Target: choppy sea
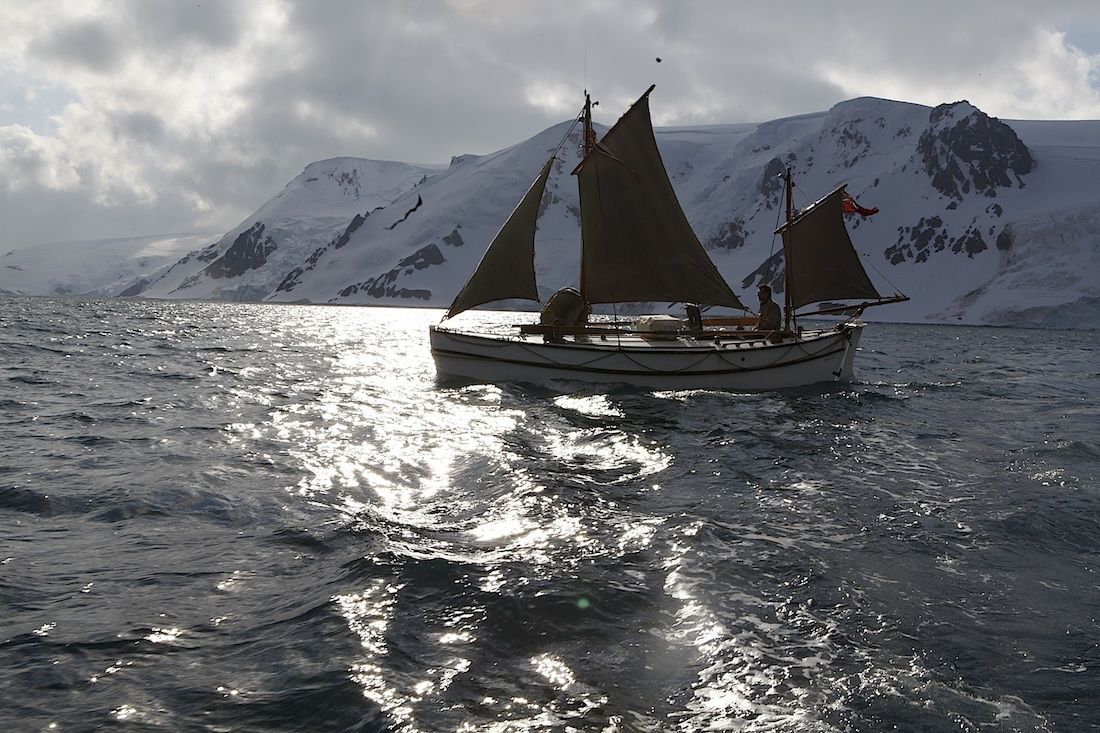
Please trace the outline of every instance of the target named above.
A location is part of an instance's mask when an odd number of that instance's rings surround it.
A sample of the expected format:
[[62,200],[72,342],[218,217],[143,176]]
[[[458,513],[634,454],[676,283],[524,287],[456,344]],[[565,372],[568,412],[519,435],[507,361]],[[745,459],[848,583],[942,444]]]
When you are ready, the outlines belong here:
[[269,731],[1096,731],[1100,729],[1100,341],[1096,333],[871,324],[865,331],[854,384],[768,394],[452,384],[437,381],[425,334],[439,310],[105,301],[7,297],[0,307],[0,730]]

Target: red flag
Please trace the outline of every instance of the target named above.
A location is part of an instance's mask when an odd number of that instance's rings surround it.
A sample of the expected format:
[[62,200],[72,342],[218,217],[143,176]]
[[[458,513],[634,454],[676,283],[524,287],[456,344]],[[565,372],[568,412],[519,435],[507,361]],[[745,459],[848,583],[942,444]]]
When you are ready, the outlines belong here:
[[877,207],[867,208],[860,206],[852,196],[845,191],[842,194],[842,209],[843,213],[848,214],[857,213],[865,217],[878,213],[879,209]]

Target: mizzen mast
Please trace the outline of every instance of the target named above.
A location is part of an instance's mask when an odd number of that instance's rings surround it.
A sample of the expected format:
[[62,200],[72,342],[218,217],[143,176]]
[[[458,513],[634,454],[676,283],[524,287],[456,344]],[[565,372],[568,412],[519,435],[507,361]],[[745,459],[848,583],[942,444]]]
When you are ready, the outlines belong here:
[[[585,88],[585,102],[583,112],[583,123],[581,151],[581,164],[596,148],[596,135],[592,123],[592,104],[590,95]],[[579,276],[579,289],[582,294],[586,294],[586,269],[582,255]]]
[[[785,300],[784,311],[784,330],[791,331],[794,310],[792,303],[791,286],[792,282],[791,271],[791,263],[789,258],[785,256],[784,269],[784,296]],[[793,202],[793,182],[791,169],[788,165],[783,175],[785,187],[785,198],[786,222],[788,226],[796,216]]]

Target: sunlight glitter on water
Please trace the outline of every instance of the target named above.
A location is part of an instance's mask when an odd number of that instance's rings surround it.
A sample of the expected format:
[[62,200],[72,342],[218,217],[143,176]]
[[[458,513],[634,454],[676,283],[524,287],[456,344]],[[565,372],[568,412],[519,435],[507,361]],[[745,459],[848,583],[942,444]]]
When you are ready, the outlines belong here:
[[392,714],[399,720],[406,721],[410,720],[411,710],[407,709],[408,697],[390,685],[382,667],[373,661],[384,657],[387,651],[385,636],[391,620],[395,594],[400,590],[400,586],[389,585],[378,579],[360,593],[342,595],[335,598],[337,608],[347,621],[349,627],[358,637],[367,661],[356,664],[352,670],[352,678],[362,687],[364,695],[378,704],[380,708]]
[[[14,396],[0,395],[13,420],[0,426],[10,470],[0,484],[0,514],[10,544],[0,554],[11,632],[1,645],[10,700],[0,713],[6,730],[77,727],[448,730],[486,731],[591,730],[617,731],[1061,730],[1094,716],[1089,558],[1095,555],[1095,480],[1094,339],[1045,333],[1042,349],[993,353],[976,330],[967,348],[986,349],[985,363],[865,359],[866,384],[786,394],[659,393],[574,386],[459,385],[435,378],[424,331],[438,313],[222,304],[20,302],[3,370]],[[916,327],[874,328],[900,352],[914,341],[931,351],[957,333]],[[988,374],[994,361],[1013,366],[1013,381]]]
[[553,403],[561,408],[572,410],[580,414],[592,417],[624,417],[623,411],[612,404],[611,400],[605,395],[563,395],[553,399]]

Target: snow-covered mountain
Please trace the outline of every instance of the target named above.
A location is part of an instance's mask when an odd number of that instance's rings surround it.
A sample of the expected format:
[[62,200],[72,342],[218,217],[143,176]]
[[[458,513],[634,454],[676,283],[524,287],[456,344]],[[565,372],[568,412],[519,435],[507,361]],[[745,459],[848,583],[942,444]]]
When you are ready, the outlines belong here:
[[[720,270],[748,302],[758,281],[782,282],[780,243],[772,234],[782,213],[780,170],[792,165],[802,206],[844,182],[862,205],[879,207],[879,215],[850,222],[853,239],[882,293],[906,292],[912,301],[867,312],[867,317],[897,321],[1020,324],[1093,328],[1100,326],[1100,121],[998,121],[964,101],[932,107],[861,97],[837,105],[829,111],[755,124],[658,129],[656,139],[683,208]],[[455,157],[445,169],[346,158],[314,163],[272,200],[218,242],[181,260],[142,291],[142,295],[176,298],[212,298],[304,302],[446,306],[475,267],[486,246],[572,123],[562,123],[491,155]],[[574,129],[549,179],[536,241],[539,284],[543,295],[575,282],[578,269],[579,205],[572,170],[577,160],[578,132]]]
[[349,158],[335,158],[311,164],[254,214],[212,244],[191,253],[160,273],[152,282],[136,286],[124,294],[151,297],[251,301],[262,300],[272,295],[289,272],[300,265],[316,248],[330,243],[359,218],[389,204],[424,178],[443,167]]
[[113,297],[138,283],[150,281],[182,256],[214,239],[214,233],[184,233],[174,234],[45,243],[0,253],[0,293],[40,295],[79,295],[97,297]]

